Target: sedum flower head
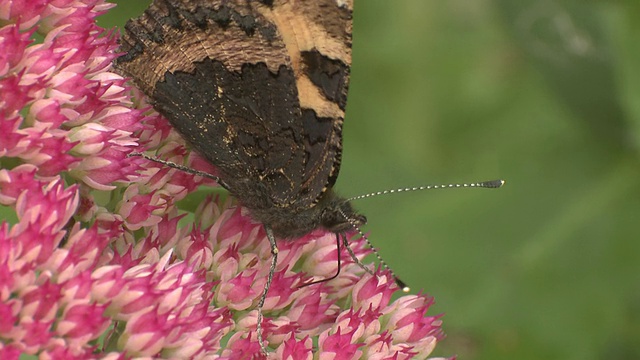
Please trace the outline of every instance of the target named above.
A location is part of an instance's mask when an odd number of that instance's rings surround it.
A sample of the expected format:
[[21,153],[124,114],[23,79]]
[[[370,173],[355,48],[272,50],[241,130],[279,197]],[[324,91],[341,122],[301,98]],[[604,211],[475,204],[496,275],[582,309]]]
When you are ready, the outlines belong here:
[[[170,127],[123,78],[112,71],[111,62],[117,55],[117,35],[95,25],[95,18],[113,6],[102,0],[5,0],[0,5],[0,205],[6,216],[0,224],[0,359],[16,359],[24,353],[47,359],[127,359],[131,358],[214,359],[262,358],[256,336],[257,304],[266,281],[271,254],[265,232],[234,200],[213,194],[201,200],[194,210],[179,202],[204,183],[203,179],[138,158],[127,158],[128,153],[142,148],[151,150],[163,159],[210,171],[216,171],[195,154],[190,154]],[[339,278],[318,285],[299,287],[312,279],[331,277],[337,269],[336,235],[316,230],[296,241],[279,241],[280,261],[264,306],[264,337],[275,359],[390,359],[427,358],[442,335],[439,317],[425,315],[433,301],[429,296],[412,295],[390,300],[397,288],[389,274],[378,270],[377,276],[371,276],[352,263],[346,250],[342,249],[343,268]],[[351,244],[358,257],[367,256],[363,241],[354,237]]]

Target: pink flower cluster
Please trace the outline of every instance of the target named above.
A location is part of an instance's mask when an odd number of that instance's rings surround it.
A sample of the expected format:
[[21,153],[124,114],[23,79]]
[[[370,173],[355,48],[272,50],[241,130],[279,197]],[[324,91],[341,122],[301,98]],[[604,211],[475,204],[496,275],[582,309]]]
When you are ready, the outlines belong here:
[[[263,228],[229,198],[208,195],[194,210],[179,202],[201,185],[205,180],[138,158],[126,158],[135,149],[150,149],[160,158],[210,171],[214,170],[196,155],[190,154],[165,120],[144,103],[143,97],[125,84],[125,80],[111,70],[111,62],[117,55],[116,35],[95,26],[95,18],[113,6],[102,0],[0,0],[0,127],[0,310],[0,359],[17,359],[24,353],[47,359],[101,359],[152,358],[237,359],[262,358],[256,336],[257,304],[265,284],[271,254]],[[343,270],[338,278],[318,285],[299,287],[313,278],[330,277],[337,269],[335,235],[318,230],[298,240],[279,243],[280,253],[278,268],[264,306],[264,336],[274,359],[426,359],[442,335],[438,316],[425,316],[433,300],[421,294],[390,300],[397,288],[387,273],[370,276],[352,263],[346,250],[342,248]],[[354,238],[351,245],[360,258],[368,255],[362,240]]]

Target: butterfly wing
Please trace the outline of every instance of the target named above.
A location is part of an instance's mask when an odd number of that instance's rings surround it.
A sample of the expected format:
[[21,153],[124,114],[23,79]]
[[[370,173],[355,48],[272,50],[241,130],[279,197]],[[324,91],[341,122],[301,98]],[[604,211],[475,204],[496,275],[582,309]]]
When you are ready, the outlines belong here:
[[244,205],[250,208],[280,207],[296,211],[314,206],[323,193],[334,184],[339,169],[341,149],[341,134],[349,75],[351,23],[351,5],[337,0],[307,1],[217,1],[155,0],[142,16],[129,22],[121,41],[121,50],[126,53],[116,61],[116,67],[135,81],[142,91],[150,97],[156,109],[163,114],[192,146],[218,168],[223,179]]

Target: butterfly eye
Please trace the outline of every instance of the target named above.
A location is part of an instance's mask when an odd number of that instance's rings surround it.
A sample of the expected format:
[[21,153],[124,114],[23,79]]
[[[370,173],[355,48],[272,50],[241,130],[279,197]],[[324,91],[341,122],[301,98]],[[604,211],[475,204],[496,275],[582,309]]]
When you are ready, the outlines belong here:
[[352,219],[358,226],[362,226],[366,224],[367,222],[367,217],[361,214],[354,214],[354,215]]

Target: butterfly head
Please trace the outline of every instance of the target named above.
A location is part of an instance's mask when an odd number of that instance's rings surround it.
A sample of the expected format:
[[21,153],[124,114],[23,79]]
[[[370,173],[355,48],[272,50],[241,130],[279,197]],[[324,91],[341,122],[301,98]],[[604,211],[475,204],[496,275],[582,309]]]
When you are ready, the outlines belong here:
[[322,227],[329,231],[336,233],[342,233],[352,229],[357,228],[366,224],[367,220],[365,216],[356,212],[351,205],[350,202],[337,196],[331,196],[328,202],[323,204],[322,211],[320,215],[320,222]]

